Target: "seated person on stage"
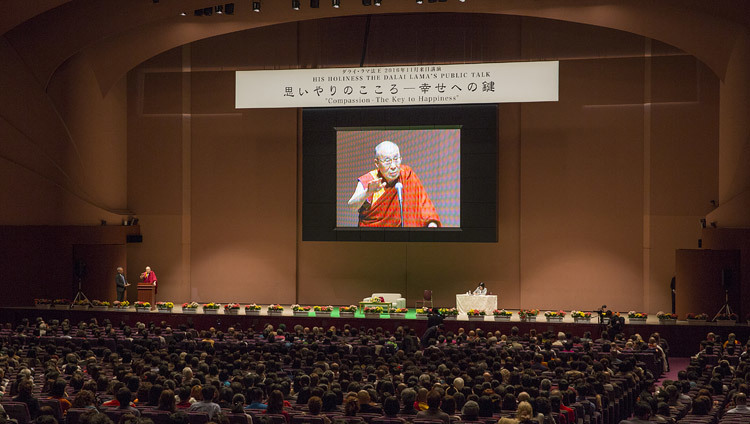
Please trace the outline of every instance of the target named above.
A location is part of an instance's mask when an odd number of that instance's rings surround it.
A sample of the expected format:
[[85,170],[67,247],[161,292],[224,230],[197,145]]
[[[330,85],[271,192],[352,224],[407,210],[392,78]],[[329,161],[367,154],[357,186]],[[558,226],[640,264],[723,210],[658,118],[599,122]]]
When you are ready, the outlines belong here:
[[473,292],[474,295],[487,295],[487,289],[484,282],[480,282],[478,286]]
[[[359,227],[441,227],[441,222],[435,208],[416,173],[408,166],[400,164],[402,159],[397,145],[389,141],[384,141],[375,147],[375,163],[377,168],[359,177],[356,189],[349,201],[348,205],[359,212]],[[402,185],[403,205],[400,206],[396,186],[399,181]],[[403,224],[401,218],[401,210],[403,210]]]

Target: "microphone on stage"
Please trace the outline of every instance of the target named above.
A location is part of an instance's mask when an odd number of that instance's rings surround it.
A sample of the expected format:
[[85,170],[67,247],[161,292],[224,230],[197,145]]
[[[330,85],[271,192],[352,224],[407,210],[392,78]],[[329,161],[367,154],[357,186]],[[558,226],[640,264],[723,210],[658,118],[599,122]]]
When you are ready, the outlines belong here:
[[401,225],[399,226],[403,227],[404,225],[403,202],[403,196],[402,192],[403,188],[403,184],[401,182],[397,182],[394,187],[397,191],[398,198],[400,207]]

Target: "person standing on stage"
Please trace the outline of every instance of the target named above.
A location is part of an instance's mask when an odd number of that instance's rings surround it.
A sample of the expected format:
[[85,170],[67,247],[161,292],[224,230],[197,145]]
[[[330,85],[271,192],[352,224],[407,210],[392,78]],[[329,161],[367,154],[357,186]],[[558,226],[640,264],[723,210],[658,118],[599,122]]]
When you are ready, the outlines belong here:
[[[376,169],[365,174],[358,178],[356,189],[347,204],[359,213],[359,227],[441,227],[441,222],[437,212],[418,176],[409,166],[400,164],[402,159],[398,146],[390,141],[384,141],[375,147],[375,161]],[[403,205],[400,204],[397,186],[401,182]],[[403,209],[403,223],[400,215]]]
[[157,288],[157,279],[155,274],[148,265],[144,272],[140,274],[142,284],[148,284],[154,286],[154,293],[156,294],[158,289]]
[[124,270],[121,266],[116,269],[117,273],[115,279],[116,283],[117,297],[117,301],[123,302],[124,300],[126,288],[131,285],[127,281],[124,275]]

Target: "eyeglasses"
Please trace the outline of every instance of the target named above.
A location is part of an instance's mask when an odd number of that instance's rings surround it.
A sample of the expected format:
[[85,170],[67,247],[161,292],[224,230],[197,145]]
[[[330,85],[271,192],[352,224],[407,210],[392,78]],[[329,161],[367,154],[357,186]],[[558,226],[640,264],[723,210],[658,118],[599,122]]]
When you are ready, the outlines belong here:
[[378,159],[380,163],[386,166],[391,166],[391,164],[396,163],[400,163],[401,159],[401,157],[400,156],[396,156],[396,157],[384,159]]

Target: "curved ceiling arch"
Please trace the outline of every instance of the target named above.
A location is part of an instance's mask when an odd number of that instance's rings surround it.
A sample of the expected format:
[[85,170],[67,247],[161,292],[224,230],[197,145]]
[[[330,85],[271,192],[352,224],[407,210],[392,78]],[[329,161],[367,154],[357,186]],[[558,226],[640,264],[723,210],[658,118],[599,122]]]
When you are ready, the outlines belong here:
[[[287,2],[263,2],[263,12],[251,13],[249,0],[236,3],[235,16],[209,17],[178,16],[178,12],[187,8],[191,11],[200,1],[179,2],[175,0],[162,0],[155,9],[151,1],[139,0],[131,3],[139,3],[122,19],[87,31],[67,44],[44,48],[45,54],[34,56],[35,49],[30,45],[43,32],[38,18],[31,21],[26,29],[37,35],[20,39],[17,35],[12,41],[23,47],[18,50],[26,53],[27,63],[44,86],[64,61],[76,54],[83,54],[95,72],[101,90],[104,94],[131,69],[146,60],[170,49],[206,38],[265,26],[306,20],[374,14],[427,13],[435,12],[501,14],[552,19],[615,29],[654,39],[674,46],[694,56],[709,66],[719,78],[723,78],[737,39],[749,37],[747,25],[723,14],[698,6],[699,1],[663,0],[656,2],[645,0],[633,0],[626,2],[595,0],[540,0],[532,2],[521,0],[472,0],[465,3],[451,2],[419,5],[410,1],[384,1],[381,7],[366,7],[353,0],[337,10],[325,5],[318,9],[303,8],[299,11],[292,11]],[[747,5],[737,5],[735,12],[740,14],[748,9]],[[107,5],[113,7],[114,0],[103,0]],[[104,6],[97,14],[101,15],[107,10]]]

